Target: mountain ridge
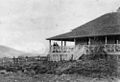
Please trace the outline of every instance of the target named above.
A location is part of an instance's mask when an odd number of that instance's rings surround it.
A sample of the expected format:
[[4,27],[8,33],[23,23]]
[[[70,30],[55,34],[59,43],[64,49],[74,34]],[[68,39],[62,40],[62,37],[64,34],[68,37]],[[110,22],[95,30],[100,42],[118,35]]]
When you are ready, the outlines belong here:
[[0,46],[0,58],[5,57],[12,57],[25,56],[32,56],[41,55],[39,54],[29,53],[18,50],[7,46],[1,45]]

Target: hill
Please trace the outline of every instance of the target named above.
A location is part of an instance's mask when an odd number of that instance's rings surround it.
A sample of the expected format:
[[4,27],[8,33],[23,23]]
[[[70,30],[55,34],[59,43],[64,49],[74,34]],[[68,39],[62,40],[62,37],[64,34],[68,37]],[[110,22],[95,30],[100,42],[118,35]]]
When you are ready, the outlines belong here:
[[16,56],[14,57],[25,54],[24,52],[11,48],[6,46],[0,45],[0,58],[5,57],[11,57]]
[[16,56],[14,57],[23,56],[37,56],[41,54],[39,54],[29,53],[17,50],[7,46],[1,45],[0,46],[0,58],[5,57],[11,57]]

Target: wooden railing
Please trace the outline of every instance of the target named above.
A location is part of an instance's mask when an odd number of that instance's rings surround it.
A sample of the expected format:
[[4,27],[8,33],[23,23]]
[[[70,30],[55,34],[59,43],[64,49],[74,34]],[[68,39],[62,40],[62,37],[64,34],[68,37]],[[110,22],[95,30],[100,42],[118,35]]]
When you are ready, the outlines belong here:
[[50,53],[69,53],[73,51],[74,47],[75,46],[62,46],[64,47],[58,46],[51,46]]
[[108,53],[119,53],[120,51],[120,44],[106,44],[104,45],[84,45],[89,53],[90,48],[91,49],[93,49],[97,46],[99,46],[103,47],[104,50]]
[[120,52],[120,44],[107,44],[109,45],[105,45],[105,48],[107,52]]
[[[109,54],[112,55],[116,55],[114,54],[119,55],[120,55],[120,44],[108,44],[104,45],[84,45],[70,46],[63,46],[65,47],[58,46],[60,47],[56,46],[52,46],[49,52],[49,60],[52,61],[68,60],[69,60],[73,57],[72,56],[78,55],[76,54],[80,54],[79,55],[84,53],[85,54],[90,54],[92,49],[94,50],[94,48],[98,46],[102,46],[105,51]],[[83,53],[81,52],[79,51],[83,51]],[[84,50],[83,49],[85,49],[85,53]],[[79,52],[81,53],[77,53],[78,52]]]
[[[84,46],[85,48],[86,46],[86,50],[89,51],[89,49],[93,49],[98,45],[82,45],[78,46],[62,46],[64,47],[58,46],[51,46],[50,53],[71,53],[76,47],[80,49],[80,48]],[[113,52],[111,53],[116,52],[120,52],[120,44],[104,44],[106,45],[101,45],[99,46],[103,46],[103,47],[106,52],[111,52],[109,53]]]

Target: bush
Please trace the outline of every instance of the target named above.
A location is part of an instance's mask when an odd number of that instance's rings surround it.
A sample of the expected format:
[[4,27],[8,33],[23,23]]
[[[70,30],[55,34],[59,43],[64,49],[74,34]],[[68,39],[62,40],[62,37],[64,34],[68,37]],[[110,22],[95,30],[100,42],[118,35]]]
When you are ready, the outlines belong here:
[[86,76],[99,77],[112,76],[117,74],[117,61],[115,57],[115,56],[108,55],[104,50],[104,48],[100,46],[96,46],[90,55],[89,57],[88,55],[89,58],[83,61],[76,62],[76,65],[64,71],[64,73],[70,74],[72,73],[76,73]]

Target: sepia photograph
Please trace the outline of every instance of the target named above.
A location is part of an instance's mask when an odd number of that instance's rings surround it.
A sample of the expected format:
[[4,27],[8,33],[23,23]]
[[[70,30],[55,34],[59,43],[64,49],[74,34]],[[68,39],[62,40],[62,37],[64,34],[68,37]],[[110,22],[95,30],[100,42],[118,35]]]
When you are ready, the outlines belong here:
[[120,82],[120,23],[120,0],[0,0],[0,82]]

